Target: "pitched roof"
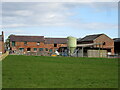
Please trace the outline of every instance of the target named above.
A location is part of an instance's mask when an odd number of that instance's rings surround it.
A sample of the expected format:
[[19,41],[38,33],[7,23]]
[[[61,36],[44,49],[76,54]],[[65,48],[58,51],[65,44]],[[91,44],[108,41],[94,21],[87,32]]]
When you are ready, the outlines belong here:
[[44,42],[44,36],[21,36],[11,35],[10,37],[10,41],[17,41],[22,42],[22,41],[35,42]]
[[0,41],[2,41],[2,35],[0,35]]
[[45,38],[45,43],[48,44],[54,43],[59,44],[67,44],[67,38]]
[[77,41],[79,41],[83,38],[78,38]]
[[95,34],[93,35],[88,35],[78,41],[79,42],[88,41],[92,41],[96,39],[98,37],[104,34]]
[[113,38],[114,42],[120,42],[120,38],[114,38],[114,40]]

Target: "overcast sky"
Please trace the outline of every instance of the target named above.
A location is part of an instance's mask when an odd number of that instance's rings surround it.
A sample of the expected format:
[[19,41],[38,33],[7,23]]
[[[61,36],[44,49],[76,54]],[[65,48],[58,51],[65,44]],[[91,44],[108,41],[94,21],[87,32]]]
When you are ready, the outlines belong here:
[[111,37],[111,38],[115,38],[118,37],[118,3],[116,2],[89,2],[85,3],[77,2],[66,2],[68,3],[62,2],[58,3],[52,2],[3,2],[1,6],[2,6],[2,16],[2,29],[5,33],[5,39],[8,35],[12,34],[23,35],[36,35],[50,37],[62,37],[73,36],[79,38],[79,37],[83,37],[90,34],[97,34],[104,33]]

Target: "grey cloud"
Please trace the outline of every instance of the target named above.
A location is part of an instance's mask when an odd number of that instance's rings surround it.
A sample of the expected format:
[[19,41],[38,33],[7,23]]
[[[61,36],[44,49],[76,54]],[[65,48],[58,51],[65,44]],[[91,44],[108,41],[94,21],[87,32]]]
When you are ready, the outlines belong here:
[[[61,6],[63,5],[62,4],[56,3],[44,3],[44,6],[43,3],[31,3],[33,4],[29,3],[19,3],[21,4],[15,3],[17,4],[7,3],[9,4],[4,4],[3,7],[3,23],[9,24],[9,20],[10,22],[12,19],[13,24],[14,22],[19,23],[34,24],[38,24],[46,22],[46,23],[52,21],[56,23],[56,21],[63,21],[61,20],[67,18],[66,15],[68,16],[67,11],[65,13],[61,13],[64,12],[65,8]],[[5,6],[5,10],[4,8]],[[9,8],[6,8],[7,7]]]
[[82,22],[76,21],[71,21],[69,18],[69,16],[74,16],[76,13],[71,12],[70,10],[75,8],[78,7],[80,7],[79,8],[88,6],[94,8],[94,9],[103,10],[106,8],[111,8],[116,9],[117,6],[116,3],[46,3],[40,2],[42,3],[34,2],[30,3],[30,2],[6,2],[1,6],[3,6],[2,8],[3,26],[6,27],[15,27],[38,26],[70,26],[76,26],[74,27],[81,25],[85,27],[83,28],[91,28],[91,26],[97,26],[101,24],[94,25],[96,24],[82,24]]

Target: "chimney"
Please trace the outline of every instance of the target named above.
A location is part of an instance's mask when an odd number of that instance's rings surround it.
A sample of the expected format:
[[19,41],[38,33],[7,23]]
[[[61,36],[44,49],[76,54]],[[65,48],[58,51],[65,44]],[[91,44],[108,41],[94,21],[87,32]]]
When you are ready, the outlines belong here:
[[2,30],[2,41],[4,41],[4,32]]

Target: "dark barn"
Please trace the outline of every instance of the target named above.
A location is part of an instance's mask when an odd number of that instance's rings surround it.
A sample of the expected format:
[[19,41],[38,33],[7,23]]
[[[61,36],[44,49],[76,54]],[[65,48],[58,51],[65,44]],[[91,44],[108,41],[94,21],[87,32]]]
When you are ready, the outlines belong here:
[[120,38],[116,38],[112,39],[114,40],[114,48],[115,54],[120,55]]

